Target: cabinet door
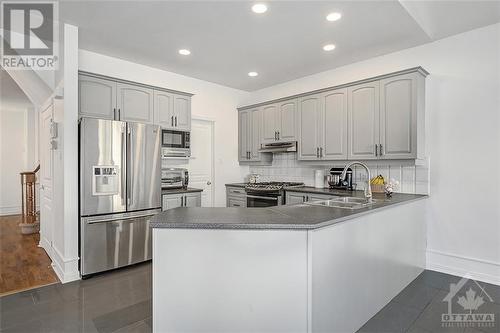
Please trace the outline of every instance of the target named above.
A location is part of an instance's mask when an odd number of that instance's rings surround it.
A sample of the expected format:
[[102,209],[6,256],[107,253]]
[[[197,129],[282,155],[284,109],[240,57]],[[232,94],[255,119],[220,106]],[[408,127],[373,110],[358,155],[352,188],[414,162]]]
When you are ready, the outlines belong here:
[[201,193],[199,192],[195,192],[197,193],[188,193],[184,195],[184,207],[201,207]]
[[320,144],[319,139],[322,136],[320,124],[321,118],[321,95],[313,95],[299,99],[298,106],[299,135],[298,146],[298,160],[316,160],[320,158],[318,156]]
[[187,96],[179,95],[174,95],[174,125],[177,129],[182,130],[189,131],[191,128],[191,97]]
[[153,108],[154,94],[153,89],[122,83],[117,83],[117,106],[120,120],[144,123],[153,123],[153,114],[154,106]]
[[245,201],[242,199],[232,198],[228,198],[227,201],[227,207],[246,207],[246,201]]
[[380,81],[380,143],[379,152],[381,158],[394,159],[401,159],[416,158],[417,154],[417,94],[418,78],[419,74],[414,73],[385,79]]
[[168,194],[162,196],[162,211],[166,211],[166,210],[175,208],[180,207],[181,207],[183,194]]
[[116,88],[117,86],[116,82],[83,75],[79,75],[79,112],[81,116],[115,120],[116,100]]
[[159,91],[155,90],[154,93],[154,123],[161,126],[162,128],[166,128],[170,129],[173,128],[174,121],[173,120],[173,94],[168,93],[163,91]]
[[349,126],[348,159],[378,159],[375,151],[379,141],[379,81],[353,86],[348,88],[348,110]]
[[260,161],[261,157],[259,150],[261,147],[261,126],[262,122],[261,120],[262,114],[260,109],[255,109],[250,112],[250,120],[249,118],[250,123],[249,132],[250,134],[249,139],[249,143],[250,159],[253,161]]
[[286,205],[300,204],[305,202],[305,197],[307,196],[303,193],[295,192],[286,192]]
[[323,94],[322,98],[323,112],[322,128],[323,136],[322,150],[321,151],[323,159],[334,160],[345,160],[349,157],[347,152],[348,132],[347,109],[347,89],[341,89],[332,91]]
[[273,104],[262,107],[262,122],[263,120],[262,128],[263,132],[262,135],[262,139],[263,143],[273,142],[277,140],[278,122],[279,114],[277,104]]
[[280,122],[278,130],[278,139],[281,141],[296,141],[296,131],[297,127],[296,118],[297,120],[296,109],[297,102],[294,98],[294,100],[282,102],[278,104],[279,108],[279,118],[278,116]]
[[249,157],[249,151],[250,133],[251,111],[247,110],[238,112],[238,135],[239,133],[238,139],[239,161],[248,161]]

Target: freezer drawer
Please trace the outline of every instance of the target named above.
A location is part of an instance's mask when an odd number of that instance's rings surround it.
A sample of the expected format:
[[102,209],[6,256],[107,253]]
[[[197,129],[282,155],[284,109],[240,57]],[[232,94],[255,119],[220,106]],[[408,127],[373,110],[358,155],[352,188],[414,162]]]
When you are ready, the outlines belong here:
[[152,240],[151,231],[149,224],[150,218],[161,211],[158,209],[131,213],[115,214],[103,216],[81,218],[81,274],[82,276],[117,268],[133,264],[151,259],[151,252]]

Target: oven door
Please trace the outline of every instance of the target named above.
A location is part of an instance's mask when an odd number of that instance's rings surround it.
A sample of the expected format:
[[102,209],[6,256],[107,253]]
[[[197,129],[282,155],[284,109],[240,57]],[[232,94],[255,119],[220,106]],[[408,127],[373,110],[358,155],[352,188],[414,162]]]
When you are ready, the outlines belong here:
[[261,193],[247,192],[247,207],[268,207],[281,205],[281,196],[280,194],[272,193],[273,194],[267,193],[265,194]]
[[170,130],[162,130],[162,148],[171,148],[184,149],[189,148],[189,132]]

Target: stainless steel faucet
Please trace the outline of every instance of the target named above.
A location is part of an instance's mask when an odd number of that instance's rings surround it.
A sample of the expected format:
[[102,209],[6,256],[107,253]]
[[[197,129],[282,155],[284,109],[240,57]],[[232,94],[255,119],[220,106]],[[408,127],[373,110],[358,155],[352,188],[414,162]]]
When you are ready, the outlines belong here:
[[343,181],[346,179],[347,170],[354,165],[358,165],[364,168],[366,171],[368,179],[367,180],[367,186],[365,187],[364,194],[366,199],[370,202],[372,198],[371,185],[370,187],[371,174],[369,169],[366,164],[363,163],[358,161],[354,161],[352,162],[347,164],[342,172],[341,177]]

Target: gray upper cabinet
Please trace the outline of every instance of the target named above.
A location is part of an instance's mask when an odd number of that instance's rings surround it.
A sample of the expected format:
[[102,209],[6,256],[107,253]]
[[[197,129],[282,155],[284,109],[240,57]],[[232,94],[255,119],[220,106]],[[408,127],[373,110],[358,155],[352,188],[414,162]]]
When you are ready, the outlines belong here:
[[174,107],[174,127],[180,130],[189,131],[191,128],[191,97],[182,95],[175,94],[173,103]]
[[173,99],[174,99],[173,94],[163,91],[154,90],[154,123],[159,125],[163,128],[172,128],[174,124]]
[[262,106],[262,118],[263,122],[262,127],[262,142],[265,143],[274,142],[278,140],[277,133],[279,125],[279,112],[278,107],[275,103],[270,105]]
[[154,97],[154,93],[153,89],[143,87],[124,83],[117,83],[117,107],[119,119],[123,121],[127,121],[145,123],[153,123]]
[[348,88],[348,108],[349,138],[348,142],[349,158],[365,160],[374,159],[378,159],[378,154],[379,134],[379,81],[375,81],[353,86]]
[[296,141],[297,121],[297,100],[294,99],[268,105],[262,107],[262,143],[268,143],[278,141]]
[[380,81],[380,142],[378,154],[382,159],[408,159],[417,157],[417,118],[418,92],[417,92],[419,73],[412,73],[410,74],[388,78]]
[[298,153],[298,160],[315,160],[319,159],[320,143],[322,135],[321,130],[321,115],[322,111],[321,102],[322,99],[320,94],[300,98],[298,102],[298,116],[299,130]]
[[296,141],[297,121],[297,99],[281,102],[277,104],[278,110],[278,122],[279,126],[277,129],[278,133],[278,140],[283,141]]
[[[370,160],[387,159],[396,160],[425,158],[425,78],[428,74],[422,67],[416,67],[409,69],[343,85],[338,87],[300,95],[296,98],[268,104],[260,107],[262,113],[260,125],[254,124],[260,131],[261,143],[281,141],[298,141],[297,159],[306,161],[331,160]],[[242,110],[250,110],[249,106]],[[254,128],[248,131],[258,131]]]
[[239,162],[257,162],[262,161],[262,155],[259,151],[261,145],[262,113],[262,109],[255,109],[240,111],[238,115],[239,128]]
[[320,147],[320,154],[322,159],[331,160],[346,160],[348,157],[348,132],[347,109],[347,88],[335,90],[322,94],[322,128],[321,132],[322,136],[322,143]]
[[81,116],[115,120],[116,114],[116,92],[117,86],[116,82],[111,81],[84,75],[79,75],[79,112]]
[[238,142],[239,143],[238,148],[239,151],[238,158],[240,162],[244,161],[248,161],[250,158],[250,144],[251,140],[250,136],[251,130],[251,110],[246,110],[238,112],[238,133],[239,137]]
[[186,131],[191,130],[191,95],[172,92],[140,84],[136,84],[117,79],[110,79],[92,74],[81,73],[79,77],[79,116],[144,123],[153,123],[165,128]]

